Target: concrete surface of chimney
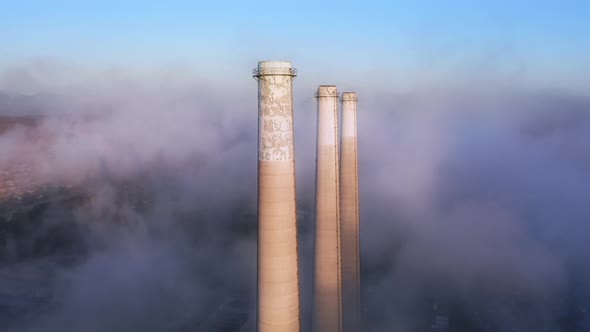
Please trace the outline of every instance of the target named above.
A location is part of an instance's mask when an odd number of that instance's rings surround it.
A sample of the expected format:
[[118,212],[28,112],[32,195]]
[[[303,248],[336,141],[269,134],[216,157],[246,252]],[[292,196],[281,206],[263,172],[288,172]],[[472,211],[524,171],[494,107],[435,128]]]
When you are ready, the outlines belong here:
[[297,235],[295,177],[292,82],[297,73],[290,62],[278,61],[262,61],[253,71],[253,75],[258,81],[258,106],[259,128],[258,167],[258,294],[257,332],[300,332],[300,306]]
[[323,85],[318,88],[316,95],[317,101],[316,199],[316,213],[314,251],[314,285],[313,332],[340,332],[342,328],[341,287],[340,247],[339,192],[339,160],[338,137],[338,92],[335,86]]
[[359,218],[358,177],[357,132],[357,97],[355,92],[343,92],[342,96],[341,151],[340,198],[342,259],[343,317],[343,332],[361,332],[360,304],[360,261]]

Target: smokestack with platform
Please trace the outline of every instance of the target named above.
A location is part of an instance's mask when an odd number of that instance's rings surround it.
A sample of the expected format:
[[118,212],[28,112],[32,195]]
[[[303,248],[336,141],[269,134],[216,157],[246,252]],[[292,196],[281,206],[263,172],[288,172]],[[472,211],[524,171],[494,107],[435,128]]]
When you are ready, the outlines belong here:
[[257,332],[300,332],[300,306],[296,209],[295,176],[292,81],[296,75],[296,70],[287,61],[262,61],[252,73],[258,82],[258,106],[259,128],[258,165],[258,300]]

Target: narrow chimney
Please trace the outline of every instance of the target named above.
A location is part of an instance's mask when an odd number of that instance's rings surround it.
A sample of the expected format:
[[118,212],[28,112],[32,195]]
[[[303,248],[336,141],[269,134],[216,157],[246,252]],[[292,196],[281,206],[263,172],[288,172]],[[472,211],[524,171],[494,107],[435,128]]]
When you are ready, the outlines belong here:
[[340,332],[342,323],[341,292],[340,240],[339,199],[339,170],[338,127],[338,93],[336,87],[331,85],[321,85],[316,92],[317,104],[316,201],[315,244],[314,292],[313,332]]
[[252,74],[258,81],[259,146],[258,151],[258,303],[257,332],[300,332],[300,305],[297,240],[293,117],[292,82],[297,73],[290,62],[276,61],[262,61]]
[[357,97],[355,92],[343,92],[342,98],[341,165],[340,194],[342,261],[343,305],[344,332],[361,332],[360,304],[360,268],[359,213],[358,186],[357,126]]

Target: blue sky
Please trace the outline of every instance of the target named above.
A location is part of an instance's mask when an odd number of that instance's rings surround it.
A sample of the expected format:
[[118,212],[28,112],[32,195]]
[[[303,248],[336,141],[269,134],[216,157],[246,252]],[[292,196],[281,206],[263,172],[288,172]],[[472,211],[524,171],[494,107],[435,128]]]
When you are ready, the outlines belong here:
[[590,1],[501,0],[369,1],[145,1],[0,0],[0,67],[38,57],[51,57],[89,67],[115,65],[148,68],[169,64],[189,65],[206,74],[220,73],[226,80],[232,71],[255,66],[259,59],[289,59],[312,78],[322,77],[337,80],[346,76],[366,80],[377,79],[394,80],[399,83],[422,81],[445,81],[458,76],[467,77],[490,76],[536,83],[572,87],[589,86],[590,42]]

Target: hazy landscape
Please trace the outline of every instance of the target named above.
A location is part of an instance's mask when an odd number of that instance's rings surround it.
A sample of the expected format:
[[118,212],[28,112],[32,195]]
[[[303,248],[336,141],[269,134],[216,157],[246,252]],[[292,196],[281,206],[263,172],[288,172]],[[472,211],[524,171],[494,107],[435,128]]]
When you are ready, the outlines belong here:
[[[251,330],[256,279],[256,96],[228,99],[201,95],[188,82],[153,95],[148,87],[131,86],[132,98],[123,90],[90,99],[77,90],[73,97],[52,98],[49,108],[37,107],[28,117],[10,116],[13,105],[2,109],[2,172],[0,308],[2,324],[14,331],[158,331],[211,330],[215,324],[231,324]],[[422,91],[398,96],[366,95],[359,107],[359,130],[363,314],[367,330],[402,329],[429,331],[436,328],[436,320],[447,319],[450,331],[585,331],[589,323],[590,289],[587,261],[590,256],[587,225],[590,166],[590,122],[588,97],[523,91],[506,96],[474,90],[470,94],[454,91]],[[312,102],[306,97],[295,99],[296,137],[303,314],[309,313],[313,207],[313,137],[305,134],[314,127]]]
[[[298,266],[300,311],[295,310],[296,291],[282,292],[287,315],[264,326],[295,326],[299,315],[301,332],[590,332],[590,77],[590,2],[503,1],[254,1],[39,1],[5,0],[0,7],[0,332],[195,332],[262,332],[259,323],[259,240],[259,140],[268,128],[270,145],[282,141],[277,159],[295,160],[296,195],[297,237],[289,252],[291,277]],[[344,91],[358,95],[358,189],[360,216],[360,272],[362,331],[313,331],[314,297],[314,255],[334,250],[314,250],[316,219],[316,156],[318,137],[329,137],[331,151],[337,151],[337,138],[319,134],[319,103],[313,96],[321,85],[339,90],[325,105],[330,114]],[[262,90],[267,102],[281,104],[279,120],[258,115]],[[264,72],[286,79],[260,88],[260,78]],[[327,279],[341,283],[338,262]],[[337,173],[338,164],[330,161],[325,174]],[[259,67],[264,59],[282,67]],[[339,133],[331,119],[327,134]],[[342,329],[340,316],[329,325]],[[294,119],[290,118],[290,81]]]

